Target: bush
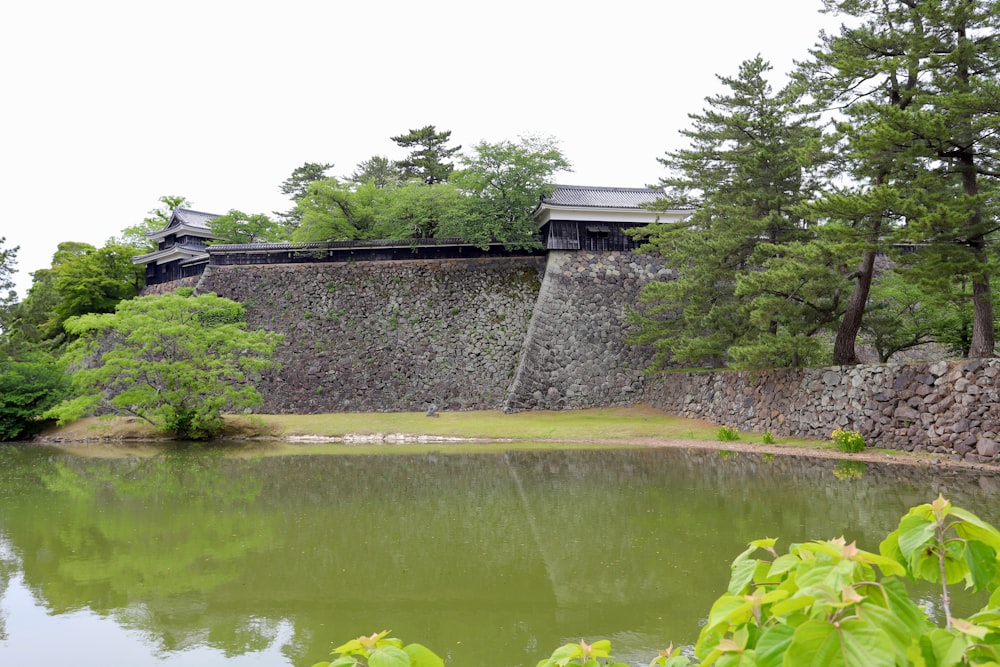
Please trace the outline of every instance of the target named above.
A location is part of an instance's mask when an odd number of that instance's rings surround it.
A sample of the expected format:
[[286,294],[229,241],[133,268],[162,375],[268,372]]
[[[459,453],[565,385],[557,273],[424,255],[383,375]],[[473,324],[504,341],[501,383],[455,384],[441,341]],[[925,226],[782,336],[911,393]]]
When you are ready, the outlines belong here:
[[847,431],[840,429],[835,429],[831,435],[837,448],[841,451],[847,453],[857,453],[863,451],[866,446],[865,438],[857,431]]
[[42,414],[59,401],[65,390],[66,383],[62,372],[54,363],[41,361],[10,361],[0,363],[0,440],[15,440],[29,437],[41,429],[43,423]]
[[738,441],[740,436],[737,430],[727,426],[721,426],[717,433],[717,439],[721,441]]

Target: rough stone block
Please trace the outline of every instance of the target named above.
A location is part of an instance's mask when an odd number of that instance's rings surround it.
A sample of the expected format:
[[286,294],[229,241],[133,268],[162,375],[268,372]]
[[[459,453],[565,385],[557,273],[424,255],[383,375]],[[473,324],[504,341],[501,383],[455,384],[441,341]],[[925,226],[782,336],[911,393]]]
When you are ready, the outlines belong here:
[[1000,452],[1000,443],[992,439],[986,437],[980,436],[976,443],[976,450],[979,455],[983,457],[990,458],[996,457]]

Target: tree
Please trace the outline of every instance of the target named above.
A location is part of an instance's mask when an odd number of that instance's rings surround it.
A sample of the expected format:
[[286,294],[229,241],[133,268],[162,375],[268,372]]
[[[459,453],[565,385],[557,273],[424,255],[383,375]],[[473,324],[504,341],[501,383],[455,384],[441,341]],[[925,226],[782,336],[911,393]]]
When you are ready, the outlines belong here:
[[227,214],[213,219],[208,223],[215,238],[220,239],[219,243],[242,244],[276,242],[285,240],[286,227],[273,221],[266,214],[248,214],[232,208]]
[[447,161],[458,153],[462,146],[449,147],[445,144],[450,140],[451,131],[438,132],[433,124],[417,129],[412,129],[407,133],[390,138],[400,147],[413,149],[406,158],[397,163],[404,177],[418,179],[429,185],[448,181],[455,164]]
[[27,351],[44,349],[49,351],[60,346],[65,338],[62,326],[63,318],[56,317],[55,310],[63,298],[56,287],[57,268],[95,249],[91,244],[79,242],[60,242],[53,256],[50,267],[32,272],[32,284],[23,300],[13,305],[7,310],[2,341],[3,356],[11,358],[21,358]]
[[111,313],[120,301],[136,297],[143,288],[145,280],[145,266],[133,264],[134,247],[125,245],[109,244],[99,249],[89,246],[81,253],[69,256],[53,266],[54,286],[60,298],[53,308],[55,324],[59,325],[69,318],[89,313]]
[[175,208],[188,208],[192,206],[191,202],[182,196],[165,195],[160,197],[161,206],[149,211],[149,215],[139,224],[127,227],[122,232],[120,237],[110,239],[108,243],[112,245],[125,245],[132,246],[136,253],[151,251],[155,249],[155,244],[149,241],[147,234],[159,231],[166,227],[169,222]]
[[27,360],[0,360],[0,440],[16,440],[28,437],[38,431],[43,424],[42,415],[60,400],[65,390],[65,377],[61,369],[50,360],[38,356]]
[[[758,56],[741,64],[737,77],[718,77],[729,91],[707,99],[709,107],[700,114],[690,114],[694,126],[680,133],[690,141],[690,147],[668,153],[660,161],[671,173],[660,181],[666,197],[655,205],[667,208],[694,206],[693,214],[683,223],[650,225],[642,230],[646,250],[657,252],[678,275],[672,280],[650,282],[641,293],[639,306],[630,317],[636,328],[631,341],[655,346],[657,367],[667,362],[714,365],[731,361],[730,348],[739,345],[744,359],[753,359],[752,346],[758,343],[773,350],[784,348],[788,354],[769,362],[787,365],[805,362],[794,339],[814,333],[831,317],[828,306],[815,312],[803,304],[797,285],[821,278],[797,274],[802,269],[812,272],[817,268],[802,260],[804,250],[786,254],[791,245],[814,239],[810,221],[799,214],[798,207],[812,197],[818,186],[815,170],[816,156],[822,154],[822,138],[812,116],[800,104],[800,93],[791,86],[775,93],[764,76],[772,67]],[[766,262],[774,271],[781,267],[786,284],[761,283],[758,274]],[[794,320],[791,311],[811,318],[789,330],[781,324]],[[825,255],[837,254],[828,248]]]
[[552,192],[551,179],[556,172],[572,169],[571,165],[559,149],[557,140],[550,137],[523,136],[518,142],[504,141],[495,143],[481,142],[475,146],[473,156],[462,157],[463,168],[454,174],[454,183],[473,198],[472,213],[468,218],[456,220],[456,226],[443,228],[440,235],[459,236],[471,241],[486,244],[492,241],[502,242],[511,247],[529,247],[537,244],[535,237],[537,230],[532,214],[542,197]]
[[995,0],[953,0],[942,2],[927,0],[914,4],[923,29],[910,35],[909,51],[920,53],[926,85],[918,89],[918,104],[912,105],[899,124],[915,137],[926,158],[935,160],[929,179],[921,179],[921,183],[947,181],[960,186],[960,196],[942,196],[927,207],[927,214],[907,222],[904,234],[919,242],[962,247],[964,256],[955,264],[956,272],[970,276],[974,309],[970,357],[993,357],[995,342],[993,299],[990,280],[995,263],[989,245],[999,227],[995,198],[1000,192],[1000,143],[996,134],[1000,121],[1000,10]]
[[363,185],[372,182],[377,188],[385,188],[399,185],[403,177],[397,165],[384,156],[376,155],[364,161],[357,165],[349,180],[357,185]]
[[[870,277],[875,243],[895,227],[897,239],[923,245],[917,264],[967,276],[972,288],[974,308],[971,356],[993,356],[994,332],[990,278],[992,263],[987,247],[997,228],[997,215],[987,204],[995,197],[1000,170],[996,129],[1000,116],[1000,18],[995,0],[824,0],[826,11],[852,17],[837,35],[824,35],[805,71],[822,98],[843,112],[844,122],[839,124],[852,173],[860,233],[869,242],[852,303],[838,336],[839,361],[856,361],[846,346],[861,325],[860,314]],[[895,206],[864,206],[866,196],[875,203],[894,198]]]
[[15,271],[17,253],[20,247],[5,248],[4,245],[6,241],[5,237],[0,237],[0,334],[10,326],[7,321],[9,309],[18,300],[14,289],[13,275]]
[[189,289],[172,294],[143,297],[119,303],[114,313],[85,315],[67,320],[66,329],[79,338],[67,349],[66,360],[73,372],[71,379],[75,398],[62,402],[47,413],[62,423],[99,411],[136,416],[181,439],[204,439],[223,432],[222,412],[260,405],[261,397],[251,383],[256,375],[275,364],[270,358],[282,336],[261,330],[247,331],[243,305],[211,294],[192,296]]
[[300,223],[291,236],[294,242],[329,241],[342,241],[366,238],[374,222],[374,202],[379,190],[371,183],[353,188],[335,178],[327,178],[309,184],[305,195],[298,201],[296,208]]
[[451,183],[440,183],[428,185],[412,181],[395,187],[383,188],[376,194],[374,212],[375,223],[370,232],[373,238],[403,239],[408,238],[426,238],[458,236],[450,232],[460,228],[472,215],[469,204],[469,198]]
[[279,222],[287,228],[289,234],[293,233],[302,222],[302,214],[297,205],[307,194],[310,184],[327,178],[327,172],[335,166],[328,163],[315,163],[307,162],[295,169],[289,177],[283,181],[279,188],[280,192],[288,196],[293,201],[293,207],[285,212],[274,212]]
[[866,308],[864,322],[861,329],[865,340],[878,354],[880,363],[886,363],[895,354],[938,339],[934,332],[941,324],[942,311],[938,307],[934,295],[914,281],[908,279],[897,271],[889,271],[881,275],[872,287],[869,304]]

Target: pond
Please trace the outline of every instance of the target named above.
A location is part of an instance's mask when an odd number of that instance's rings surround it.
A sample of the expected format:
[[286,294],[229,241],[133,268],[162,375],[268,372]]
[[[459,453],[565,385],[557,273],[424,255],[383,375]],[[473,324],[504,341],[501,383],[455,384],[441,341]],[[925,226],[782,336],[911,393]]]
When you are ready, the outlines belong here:
[[779,544],[842,535],[871,551],[911,505],[932,500],[938,493],[996,523],[999,480],[991,474],[748,454],[679,449],[537,449],[486,444],[477,448],[405,450],[330,446],[325,454],[272,456],[268,448],[234,454],[194,449],[148,457],[89,458],[43,447],[0,447],[0,664],[28,665],[307,666],[328,658],[331,647],[359,635],[389,629],[404,640],[425,643],[453,665],[533,666],[561,643],[611,637],[618,658],[644,665],[668,643],[692,644],[713,600],[726,589],[729,563],[752,538],[780,537]]

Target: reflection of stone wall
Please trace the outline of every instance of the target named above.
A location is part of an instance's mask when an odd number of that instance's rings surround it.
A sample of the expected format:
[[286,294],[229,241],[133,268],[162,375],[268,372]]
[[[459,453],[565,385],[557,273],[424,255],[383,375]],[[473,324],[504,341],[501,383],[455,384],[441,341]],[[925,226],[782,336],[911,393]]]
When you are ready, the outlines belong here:
[[642,372],[652,361],[651,349],[629,346],[624,340],[626,330],[625,309],[634,304],[641,287],[657,276],[667,275],[661,263],[650,256],[624,252],[584,252],[550,251],[544,279],[516,374],[506,404],[509,409],[557,409],[630,404],[640,401],[644,377]]
[[264,412],[307,412],[424,410],[430,402],[443,409],[498,408],[511,381],[539,288],[544,257],[513,258],[209,267],[197,290],[212,291],[245,304],[251,328],[261,327],[284,334],[285,339],[276,356],[281,368],[267,375],[258,386],[265,399]]
[[958,455],[972,461],[993,460],[1000,452],[1000,412],[997,379],[1000,374],[1000,359],[905,365],[892,364],[818,369],[789,369],[742,372],[679,373],[662,375],[647,389],[646,400],[658,408],[687,417],[702,418],[741,429],[826,438],[834,428],[858,429],[872,446]]

